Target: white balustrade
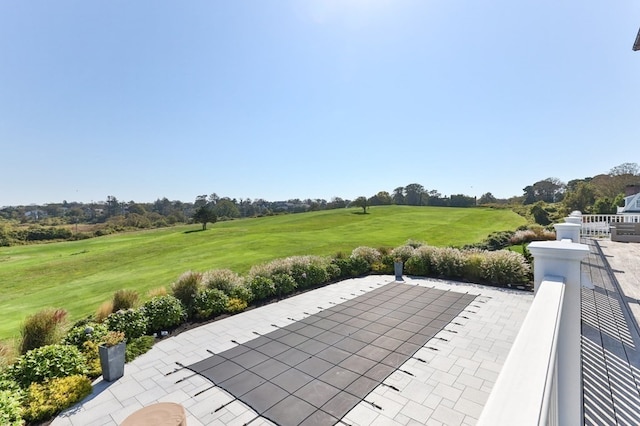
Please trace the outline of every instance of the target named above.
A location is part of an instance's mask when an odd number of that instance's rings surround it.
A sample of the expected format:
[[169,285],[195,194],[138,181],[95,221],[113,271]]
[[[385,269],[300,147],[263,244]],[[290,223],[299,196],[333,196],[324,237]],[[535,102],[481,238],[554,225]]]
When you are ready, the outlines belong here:
[[[583,424],[583,409],[581,359],[580,294],[581,290],[580,261],[589,254],[588,246],[563,238],[559,241],[532,242],[528,248],[534,259],[534,300],[521,329],[517,336],[479,420],[479,425],[574,425]],[[575,227],[565,226],[574,224],[566,223],[560,230],[569,232],[575,236]]]

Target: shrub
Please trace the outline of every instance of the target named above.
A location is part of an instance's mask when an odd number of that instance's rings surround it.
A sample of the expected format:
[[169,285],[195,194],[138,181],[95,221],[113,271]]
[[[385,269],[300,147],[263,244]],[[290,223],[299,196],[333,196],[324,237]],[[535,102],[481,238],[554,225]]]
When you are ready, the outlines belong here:
[[114,312],[113,305],[113,301],[111,300],[109,301],[103,302],[98,308],[96,312],[95,317],[97,322],[101,323],[110,315]]
[[43,383],[34,383],[29,386],[26,396],[26,408],[24,414],[24,418],[29,421],[37,421],[47,419],[84,398],[91,393],[92,389],[91,382],[87,377],[80,375],[73,375],[68,377],[54,378],[48,380]]
[[252,302],[254,298],[253,294],[247,284],[243,282],[243,284],[233,288],[229,296],[233,298],[239,299],[248,304]]
[[19,426],[23,425],[22,415],[23,413],[22,402],[24,398],[24,392],[16,382],[12,380],[6,380],[0,379],[0,425]]
[[261,276],[256,276],[249,282],[249,287],[252,293],[256,300],[260,301],[272,297],[275,293],[275,286],[273,281],[269,278]]
[[468,280],[473,282],[477,282],[481,281],[483,275],[482,270],[482,265],[484,257],[486,252],[476,249],[472,249],[465,252],[466,260],[463,269],[463,276]]
[[127,341],[126,347],[125,358],[126,362],[130,362],[139,356],[147,352],[151,349],[155,342],[155,338],[152,336],[142,336],[140,337],[134,338]]
[[365,246],[361,246],[354,249],[351,254],[350,258],[362,259],[366,261],[369,266],[376,262],[381,261],[381,253],[377,249]]
[[28,317],[23,324],[21,330],[21,337],[20,352],[23,354],[32,349],[56,343],[62,338],[64,325],[67,317],[67,312],[63,309],[58,309],[46,308]]
[[428,245],[424,245],[415,249],[411,257],[405,262],[404,269],[408,275],[426,276],[437,273],[434,267],[434,258],[437,254],[437,248]]
[[482,274],[482,279],[488,282],[501,285],[520,283],[526,282],[530,271],[530,267],[523,256],[515,252],[506,250],[485,253],[481,266]]
[[413,254],[416,248],[408,243],[404,245],[394,248],[391,252],[391,256],[395,259],[399,259],[403,262],[407,262],[407,261]]
[[113,296],[113,311],[125,310],[137,307],[139,295],[136,290],[124,289],[115,292]]
[[90,340],[83,343],[81,350],[82,354],[84,355],[86,360],[87,370],[86,374],[90,377],[97,377],[101,375],[101,366],[99,357],[98,342]]
[[16,381],[21,387],[26,388],[32,383],[40,383],[49,378],[64,377],[76,374],[85,374],[86,370],[86,362],[82,353],[74,346],[56,344],[40,347],[29,351],[20,357],[14,364],[7,368],[6,372],[9,379]]
[[143,309],[136,310],[134,309],[129,309],[125,310],[120,310],[108,316],[105,322],[108,330],[123,332],[127,339],[135,338],[144,335],[147,329],[147,320]]
[[243,281],[242,277],[236,273],[228,269],[218,269],[205,272],[202,277],[202,284],[206,287],[212,289],[217,289],[223,291],[225,294],[230,295],[235,287],[242,285]]
[[248,307],[247,303],[243,300],[236,298],[230,298],[227,303],[226,307],[225,308],[226,312],[227,312],[231,314],[235,314],[243,311]]
[[438,248],[433,253],[432,260],[433,272],[440,276],[447,277],[462,277],[464,265],[466,260],[464,255],[460,250],[453,248]]
[[196,317],[203,319],[214,317],[224,312],[229,298],[225,293],[217,289],[205,289],[198,294],[194,302],[194,309]]
[[172,292],[174,297],[181,301],[187,310],[187,314],[191,315],[192,310],[195,299],[198,294],[201,284],[202,278],[202,274],[191,271],[187,271],[180,276],[177,281],[172,284]]
[[70,329],[62,342],[64,344],[73,345],[82,350],[84,343],[88,341],[92,341],[96,343],[100,342],[108,332],[107,326],[104,324],[90,322],[83,324],[78,324]]
[[146,302],[143,307],[147,320],[147,331],[149,334],[175,326],[180,324],[186,320],[186,314],[183,304],[176,298],[169,295],[155,297]]
[[293,292],[297,288],[297,284],[295,280],[289,274],[279,273],[281,274],[276,274],[271,277],[274,284],[275,290],[275,294],[279,297],[286,295]]

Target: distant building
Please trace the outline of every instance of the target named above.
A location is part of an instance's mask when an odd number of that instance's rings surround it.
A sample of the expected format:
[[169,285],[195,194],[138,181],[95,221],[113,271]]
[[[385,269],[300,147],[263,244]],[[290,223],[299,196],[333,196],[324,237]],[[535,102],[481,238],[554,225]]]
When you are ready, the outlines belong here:
[[632,213],[636,214],[640,212],[640,185],[630,185],[625,188],[625,203],[624,207],[618,207],[617,214]]

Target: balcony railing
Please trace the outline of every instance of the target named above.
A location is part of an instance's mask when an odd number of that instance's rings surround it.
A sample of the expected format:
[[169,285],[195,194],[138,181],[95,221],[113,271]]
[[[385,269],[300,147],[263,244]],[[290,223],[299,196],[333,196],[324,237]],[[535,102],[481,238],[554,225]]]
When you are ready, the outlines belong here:
[[593,215],[582,215],[582,223],[581,236],[587,238],[601,238],[610,236],[610,224],[615,223],[627,222],[640,223],[640,214],[595,214]]
[[588,246],[578,243],[581,225],[579,215],[573,215],[563,224],[556,224],[558,241],[533,242],[528,247],[534,259],[534,283],[535,295],[533,303],[517,336],[480,417],[478,424],[487,426],[492,425],[560,425],[564,426],[583,424],[583,408],[581,358],[581,314],[580,310],[581,278],[581,260],[589,254]]
[[565,290],[564,278],[559,277],[546,277],[538,289],[534,300],[509,353],[479,420],[478,425],[488,426],[503,425],[556,425],[558,416],[557,403],[557,376],[556,371],[557,349]]

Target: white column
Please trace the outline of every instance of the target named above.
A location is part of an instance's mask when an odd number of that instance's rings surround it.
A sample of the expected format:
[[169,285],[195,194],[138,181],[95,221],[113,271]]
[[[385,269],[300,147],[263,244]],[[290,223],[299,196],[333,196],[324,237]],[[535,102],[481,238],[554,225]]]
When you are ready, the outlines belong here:
[[569,239],[576,243],[580,241],[581,224],[572,223],[559,223],[553,225],[556,231],[556,240],[560,241],[564,239]]
[[563,310],[558,339],[558,349],[557,372],[558,384],[557,388],[559,425],[578,425],[583,423],[582,373],[581,368],[581,284],[580,261],[590,253],[587,245],[565,241],[532,242],[528,247],[534,259],[534,291],[538,289],[545,276],[557,276],[564,277],[566,286],[563,304]]
[[568,216],[570,217],[565,217],[564,219],[566,223],[570,223],[582,225],[582,217],[580,216]]

